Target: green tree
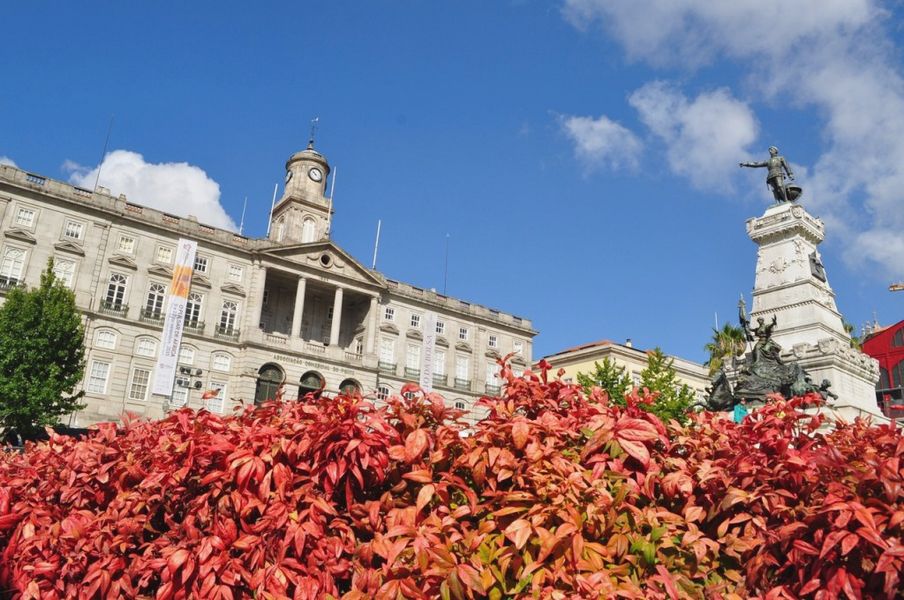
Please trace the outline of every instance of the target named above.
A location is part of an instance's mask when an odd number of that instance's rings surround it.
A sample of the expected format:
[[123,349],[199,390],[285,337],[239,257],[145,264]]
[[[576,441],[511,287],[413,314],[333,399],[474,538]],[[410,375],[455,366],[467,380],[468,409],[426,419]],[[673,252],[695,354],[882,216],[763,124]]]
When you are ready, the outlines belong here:
[[594,386],[599,387],[608,393],[610,400],[614,403],[625,406],[624,395],[633,388],[632,379],[626,374],[624,367],[618,365],[608,357],[605,357],[602,362],[594,362],[595,371],[587,374],[578,373],[577,378],[585,393],[589,395]]
[[709,354],[709,359],[703,364],[709,368],[709,375],[715,375],[728,359],[734,356],[742,356],[745,350],[747,342],[745,331],[741,328],[727,323],[720,329],[713,328],[713,336],[711,341],[705,345],[705,349]]
[[647,361],[647,367],[641,371],[639,388],[647,388],[652,392],[658,392],[658,396],[653,404],[645,407],[663,420],[674,419],[680,423],[687,423],[687,414],[695,400],[694,393],[687,385],[680,382],[673,364],[674,360],[666,356],[658,347],[648,352]]
[[851,338],[850,343],[850,347],[857,350],[862,350],[862,343],[863,341],[861,337],[854,334],[855,329],[854,325],[850,323],[843,319],[842,323],[845,331]]
[[45,426],[57,424],[59,417],[82,407],[79,401],[85,392],[72,393],[84,374],[84,330],[73,292],[54,278],[52,258],[42,275],[39,288],[28,290],[17,288],[10,289],[0,310],[0,427],[7,431],[14,430],[24,437],[28,437]]

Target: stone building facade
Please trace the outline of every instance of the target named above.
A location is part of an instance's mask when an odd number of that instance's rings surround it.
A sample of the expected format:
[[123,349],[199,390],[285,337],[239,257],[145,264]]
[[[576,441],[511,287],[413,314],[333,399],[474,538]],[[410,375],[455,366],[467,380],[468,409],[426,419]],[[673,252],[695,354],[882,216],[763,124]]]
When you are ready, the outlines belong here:
[[[465,409],[472,420],[480,416],[473,404],[483,395],[499,392],[497,358],[514,352],[514,367],[530,365],[534,331],[529,320],[393,280],[363,266],[330,239],[329,226],[333,208],[326,191],[330,168],[324,156],[310,146],[287,160],[285,190],[274,210],[269,238],[254,239],[137,204],[102,189],[89,190],[0,164],[0,302],[11,285],[36,285],[49,258],[54,258],[56,274],[73,290],[86,324],[85,408],[70,418],[71,426],[118,419],[125,410],[156,419],[172,406],[204,407],[219,413],[229,412],[237,401],[250,402],[270,398],[281,384],[287,400],[321,388],[333,393],[350,385],[379,400],[399,392],[404,382],[419,380],[426,313],[436,313],[433,387],[452,405]],[[198,243],[175,386],[171,398],[150,394],[177,240],[182,237]],[[201,400],[203,391],[219,390],[217,397]]]

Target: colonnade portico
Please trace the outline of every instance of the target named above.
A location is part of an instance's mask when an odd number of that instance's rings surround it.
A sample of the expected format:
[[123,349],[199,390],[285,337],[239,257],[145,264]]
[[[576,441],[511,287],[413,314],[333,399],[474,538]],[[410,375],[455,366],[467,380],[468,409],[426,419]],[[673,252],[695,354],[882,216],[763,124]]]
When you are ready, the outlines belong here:
[[[251,317],[251,330],[260,329],[265,334],[283,335],[292,340],[297,340],[333,348],[347,348],[357,338],[360,343],[355,354],[372,353],[375,345],[375,331],[377,324],[378,297],[376,292],[370,293],[331,281],[327,282],[321,279],[281,270],[275,267],[261,265],[255,275],[258,279],[252,292],[256,297],[251,303],[254,309]],[[363,336],[350,335],[353,331],[359,333],[363,331]]]

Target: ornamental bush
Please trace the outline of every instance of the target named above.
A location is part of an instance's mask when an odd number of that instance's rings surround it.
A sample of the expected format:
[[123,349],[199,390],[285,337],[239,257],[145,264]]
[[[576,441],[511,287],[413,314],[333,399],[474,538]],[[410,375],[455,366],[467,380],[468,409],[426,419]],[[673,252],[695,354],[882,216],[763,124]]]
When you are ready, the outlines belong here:
[[904,439],[898,430],[857,420],[823,433],[822,418],[801,410],[818,397],[775,400],[737,425],[717,414],[694,414],[687,426],[663,422],[641,407],[653,399],[630,393],[625,407],[613,405],[599,389],[587,397],[579,386],[546,380],[546,370],[518,378],[504,367],[505,395],[481,400],[490,414],[468,432],[439,396],[407,387],[414,399],[392,398],[386,407],[375,407],[356,395],[267,404],[227,417],[181,409],[162,421],[103,425],[82,441],[58,436],[0,460],[0,588],[16,598],[394,598],[896,598],[904,562]]

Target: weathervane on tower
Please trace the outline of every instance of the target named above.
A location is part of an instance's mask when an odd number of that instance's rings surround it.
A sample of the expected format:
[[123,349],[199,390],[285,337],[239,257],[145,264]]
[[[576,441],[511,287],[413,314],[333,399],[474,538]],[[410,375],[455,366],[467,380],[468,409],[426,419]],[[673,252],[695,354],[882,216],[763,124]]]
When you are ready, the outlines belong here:
[[309,138],[308,149],[314,149],[314,143],[315,139],[316,129],[319,123],[319,116],[312,119],[311,122],[310,136]]

